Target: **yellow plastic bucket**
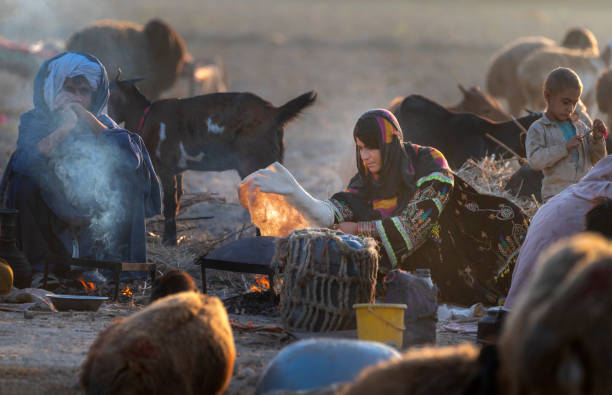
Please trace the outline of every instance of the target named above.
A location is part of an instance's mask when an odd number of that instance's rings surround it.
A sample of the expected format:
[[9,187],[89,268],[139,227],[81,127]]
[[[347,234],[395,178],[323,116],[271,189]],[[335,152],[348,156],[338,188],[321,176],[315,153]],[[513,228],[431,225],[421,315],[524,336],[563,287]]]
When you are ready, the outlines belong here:
[[398,348],[402,348],[403,333],[405,329],[404,322],[404,313],[407,307],[405,304],[386,304],[354,304],[353,307],[356,312],[358,339],[365,340],[377,341],[390,344],[394,344]]

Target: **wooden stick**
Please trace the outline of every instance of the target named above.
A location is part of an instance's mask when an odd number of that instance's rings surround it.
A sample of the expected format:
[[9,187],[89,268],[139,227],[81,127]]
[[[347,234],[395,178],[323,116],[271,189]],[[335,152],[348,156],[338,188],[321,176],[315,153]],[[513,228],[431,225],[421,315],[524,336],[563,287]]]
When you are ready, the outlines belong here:
[[540,207],[540,205],[537,200],[534,194],[531,194],[531,200],[532,200],[536,207],[536,209],[539,209]]
[[488,133],[484,135],[503,148],[518,159],[520,161],[518,162],[523,162],[524,158],[523,158],[514,151],[511,149],[506,145]]
[[521,134],[525,134],[529,133],[527,131],[522,124],[519,123],[514,116],[511,116],[512,121],[513,121],[518,128],[522,131]]

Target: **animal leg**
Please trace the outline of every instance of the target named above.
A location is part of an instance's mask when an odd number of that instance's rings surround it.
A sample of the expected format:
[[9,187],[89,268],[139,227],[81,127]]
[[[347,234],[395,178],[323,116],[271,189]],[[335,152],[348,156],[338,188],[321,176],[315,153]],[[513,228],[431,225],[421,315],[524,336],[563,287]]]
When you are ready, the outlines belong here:
[[175,174],[176,180],[176,188],[177,192],[176,193],[176,210],[177,216],[180,209],[180,205],[181,199],[184,193],[183,186],[183,174],[181,173],[176,175]]
[[178,212],[177,191],[177,180],[175,175],[171,173],[160,172],[160,179],[163,189],[163,201],[164,205],[163,212],[165,221],[164,222],[163,244],[168,245],[177,245],[176,216]]

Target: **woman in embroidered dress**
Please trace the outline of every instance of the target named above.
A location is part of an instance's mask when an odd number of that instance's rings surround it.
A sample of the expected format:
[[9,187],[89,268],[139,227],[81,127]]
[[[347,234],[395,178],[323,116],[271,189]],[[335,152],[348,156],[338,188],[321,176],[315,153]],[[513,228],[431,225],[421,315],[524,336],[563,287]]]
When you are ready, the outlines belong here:
[[383,108],[366,112],[359,118],[354,129],[358,173],[352,178],[346,191],[337,193],[325,202],[315,199],[303,190],[287,170],[279,164],[274,164],[275,170],[260,170],[252,175],[254,186],[259,186],[262,192],[283,194],[288,202],[299,208],[309,222],[319,226],[330,226],[351,234],[373,237],[379,242],[381,254],[379,270],[382,274],[394,268],[413,270],[417,268],[430,268],[433,280],[439,286],[442,300],[465,304],[480,302],[491,304],[502,303],[510,285],[510,280],[518,248],[524,239],[528,224],[528,218],[519,207],[503,198],[480,194],[451,171],[443,155],[436,149],[403,142],[401,129],[393,114]]

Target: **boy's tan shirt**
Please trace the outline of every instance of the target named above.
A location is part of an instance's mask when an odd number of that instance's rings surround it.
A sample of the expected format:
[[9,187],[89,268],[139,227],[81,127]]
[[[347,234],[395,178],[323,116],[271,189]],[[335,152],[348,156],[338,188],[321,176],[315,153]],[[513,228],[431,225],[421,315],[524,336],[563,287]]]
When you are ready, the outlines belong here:
[[[544,115],[531,125],[528,131],[526,139],[526,151],[529,164],[533,169],[542,171],[544,175],[542,183],[542,197],[544,201],[559,193],[568,186],[577,182],[601,159],[606,155],[605,139],[595,139],[591,133],[585,138],[577,148],[579,159],[577,164],[573,155],[566,150],[566,141],[562,130]],[[576,129],[576,135],[583,135],[589,132],[591,127],[584,122],[589,120],[583,117],[575,119],[571,121]]]

